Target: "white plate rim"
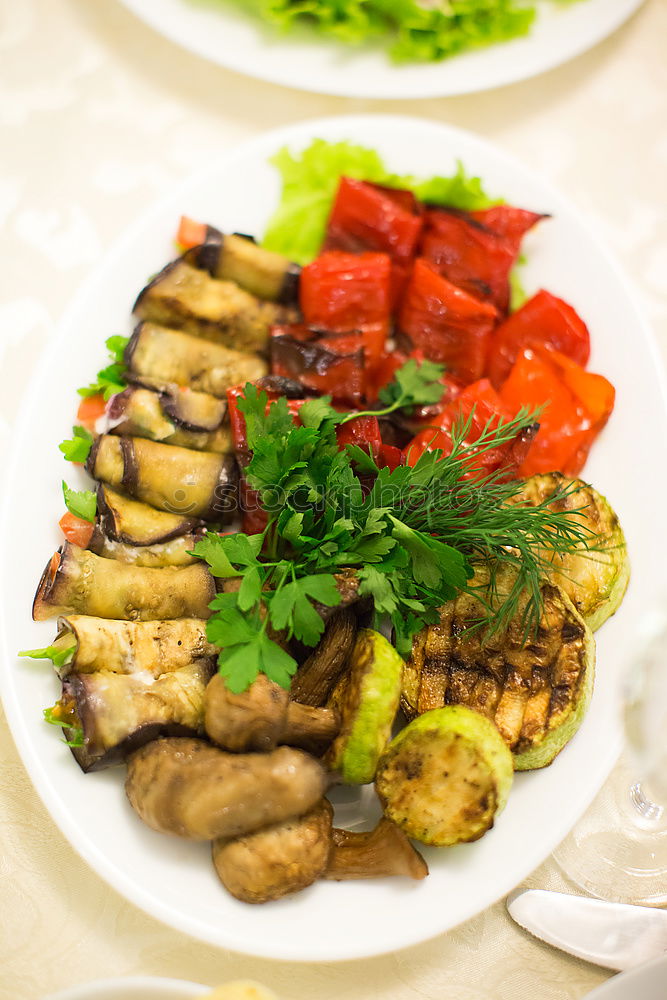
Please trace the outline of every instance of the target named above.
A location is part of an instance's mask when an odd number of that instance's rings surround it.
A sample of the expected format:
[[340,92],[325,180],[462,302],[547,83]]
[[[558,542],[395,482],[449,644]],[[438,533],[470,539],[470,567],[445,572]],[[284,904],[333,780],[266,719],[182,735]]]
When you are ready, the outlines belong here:
[[[625,990],[641,988],[646,983],[646,977],[652,977],[656,969],[661,972],[663,986],[667,979],[667,953],[648,962],[619,974],[615,975],[586,995],[585,1000],[605,1000],[608,996],[610,1000],[629,1000],[631,994]],[[638,1000],[642,1000],[641,993]]]
[[[596,779],[587,789],[572,788],[573,805],[565,822],[561,821],[540,848],[533,845],[524,852],[521,872],[504,873],[482,907],[473,906],[452,924],[434,926],[428,934],[402,934],[387,940],[383,946],[370,948],[361,941],[352,942],[343,954],[324,945],[305,953],[298,947],[278,952],[268,943],[249,945],[232,934],[222,935],[181,913],[176,921],[170,907],[117,870],[91,840],[85,838],[70,816],[32,745],[21,712],[8,663],[15,661],[14,652],[7,647],[7,628],[2,628],[3,654],[0,670],[7,669],[7,681],[0,686],[8,722],[21,757],[35,787],[50,814],[72,846],[97,873],[117,891],[152,916],[196,938],[246,954],[286,961],[338,961],[376,956],[428,940],[475,915],[511,890],[549,855],[592,800],[617,759],[621,744],[620,733],[612,733],[604,751],[591,769]],[[78,313],[105,271],[132,246],[138,234],[162,215],[164,207],[206,178],[214,177],[221,167],[253,154],[269,144],[272,149],[329,131],[342,137],[368,125],[396,128],[407,125],[435,129],[442,137],[488,154],[519,176],[535,179],[536,174],[497,146],[465,130],[438,122],[407,116],[372,114],[319,118],[267,132],[235,147],[230,153],[177,184],[137,218],[113,244],[90,276],[83,282],[61,322],[57,336],[43,353],[26,393],[16,423],[20,426],[36,403],[43,374],[52,370],[67,331],[75,326]],[[637,328],[652,366],[663,409],[667,415],[667,384],[655,339],[620,268],[589,227],[584,227],[592,244],[621,287],[634,316]],[[16,443],[9,463],[9,481],[13,483],[20,474],[22,455]],[[12,512],[10,493],[6,493],[0,523],[0,538],[8,529]],[[556,203],[573,209],[573,204],[540,178],[540,186]],[[0,615],[5,622],[4,572],[0,579]]]
[[[48,995],[42,1000],[94,1000],[99,993],[108,997],[117,996],[119,1000],[129,992],[135,993],[159,989],[166,999],[171,996],[176,1000],[183,1000],[210,992],[211,988],[193,981],[162,977],[146,976],[123,976],[85,981]],[[140,1000],[140,997],[133,996],[131,1000]]]
[[[132,14],[153,30],[178,46],[217,65],[266,82],[300,90],[343,97],[401,100],[456,96],[484,91],[517,83],[549,71],[581,55],[614,33],[643,5],[644,0],[595,0],[596,6],[589,18],[577,11],[578,4],[571,9],[540,10],[531,35],[456,56],[438,63],[393,67],[386,56],[362,64],[353,49],[316,39],[300,48],[288,38],[283,44],[280,34],[262,43],[259,28],[251,40],[251,48],[257,42],[257,53],[249,52],[242,43],[224,48],[224,29],[219,29],[223,40],[222,51],[215,47],[217,35],[216,17],[233,30],[237,27],[233,10],[196,9],[188,11],[188,0],[167,0],[167,11],[162,0],[119,0]],[[572,30],[556,36],[556,44],[534,44],[542,19],[571,17]],[[326,63],[321,76],[313,75],[306,64],[305,75],[299,63],[299,52],[308,51],[316,45]],[[483,57],[490,52],[497,67]],[[196,18],[202,18],[202,31],[197,30]],[[274,65],[274,50],[278,57]]]

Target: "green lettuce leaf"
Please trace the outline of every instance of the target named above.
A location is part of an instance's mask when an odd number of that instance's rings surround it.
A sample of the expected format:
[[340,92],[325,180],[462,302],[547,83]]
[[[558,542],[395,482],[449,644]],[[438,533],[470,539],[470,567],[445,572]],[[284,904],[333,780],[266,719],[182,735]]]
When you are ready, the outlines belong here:
[[382,159],[375,150],[345,141],[332,143],[316,138],[301,154],[294,154],[287,148],[281,149],[270,161],[279,169],[283,184],[281,200],[268,225],[262,242],[265,247],[280,253],[301,264],[309,263],[317,254],[324,238],[328,216],[341,175],[394,187],[410,188],[423,200],[469,211],[483,209],[502,200],[490,198],[484,190],[480,178],[468,175],[460,161],[452,177],[436,177],[424,180],[409,175],[401,176],[388,171]]
[[[391,59],[396,63],[438,61],[461,52],[506,41],[527,34],[535,19],[537,6],[534,0],[413,0],[242,0],[236,0],[237,5],[282,32],[311,30],[344,44],[353,45],[375,42],[386,48]],[[562,7],[578,0],[551,0]]]

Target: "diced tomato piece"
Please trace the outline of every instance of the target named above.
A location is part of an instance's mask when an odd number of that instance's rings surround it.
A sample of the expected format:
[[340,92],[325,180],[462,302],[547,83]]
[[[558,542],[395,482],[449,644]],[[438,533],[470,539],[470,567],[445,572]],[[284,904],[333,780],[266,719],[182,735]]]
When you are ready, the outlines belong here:
[[339,250],[357,253],[368,250],[388,253],[392,260],[392,304],[397,305],[410,273],[410,264],[415,254],[422,225],[421,207],[411,191],[391,188],[349,178],[342,177],[328,222],[324,250]]
[[604,377],[587,372],[573,361],[558,352],[525,348],[520,353],[500,392],[501,399],[510,408],[544,406],[539,418],[540,429],[529,454],[521,466],[520,474],[524,476],[553,471],[576,477],[582,469],[592,444],[609,417],[614,405],[614,388]]
[[482,377],[486,364],[489,339],[497,317],[497,311],[490,303],[480,301],[441,276],[428,261],[417,258],[399,316],[399,328],[407,337],[413,347],[422,350],[425,356],[431,360],[443,363],[451,377],[466,384],[476,381]]
[[94,529],[94,524],[76,516],[68,511],[63,516],[59,521],[59,525],[67,541],[82,548],[87,548],[90,542]]
[[503,204],[470,213],[472,218],[508,242],[514,253],[518,254],[523,237],[537,222],[549,216]]
[[207,225],[191,219],[185,216],[181,216],[176,238],[177,244],[184,250],[199,246],[206,241],[207,229]]
[[[424,452],[441,449],[446,457],[452,450],[452,429],[461,422],[470,424],[465,438],[466,444],[473,445],[480,439],[485,429],[496,429],[501,422],[509,422],[520,407],[511,410],[504,403],[486,378],[467,386],[457,398],[446,406],[441,416],[439,426],[432,426],[421,431],[404,450],[404,461],[413,467]],[[513,478],[529,452],[536,430],[528,427],[508,443],[470,456],[466,478],[477,478],[504,470],[506,478]]]
[[324,334],[300,324],[271,327],[271,373],[294,379],[304,386],[321,394],[330,394],[333,401],[351,406],[358,406],[364,392],[364,344],[362,334]]
[[77,412],[77,418],[81,425],[85,427],[88,431],[94,432],[97,420],[105,414],[107,404],[102,393],[96,395],[85,397],[80,402]]
[[547,347],[559,351],[584,367],[588,361],[590,353],[590,338],[587,326],[572,306],[563,300],[544,290],[540,290],[496,329],[493,333],[490,346],[487,373],[493,385],[498,389],[507,377],[521,349],[528,347],[538,348]]
[[344,449],[347,444],[355,444],[368,451],[374,456],[379,455],[383,444],[381,436],[379,422],[375,416],[363,416],[348,422],[336,428],[336,432],[339,448]]
[[492,302],[501,313],[507,313],[510,294],[509,273],[516,259],[516,251],[508,242],[465,213],[445,210],[429,210],[426,214],[419,254],[430,261],[438,272],[449,281],[481,300]]
[[360,331],[364,338],[367,368],[372,368],[381,357],[389,327],[391,305],[390,300],[391,261],[387,254],[369,253],[354,254],[332,251],[322,254],[313,262],[302,269],[300,280],[300,304],[306,325],[334,332]]

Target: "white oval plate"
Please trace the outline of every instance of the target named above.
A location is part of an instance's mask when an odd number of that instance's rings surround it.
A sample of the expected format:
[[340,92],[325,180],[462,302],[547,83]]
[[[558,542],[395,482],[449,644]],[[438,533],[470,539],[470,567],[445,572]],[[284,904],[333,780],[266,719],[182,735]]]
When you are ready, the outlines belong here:
[[667,993],[667,955],[639,967],[613,977],[586,996],[585,1000],[664,1000]]
[[[254,955],[290,960],[341,960],[381,954],[425,940],[473,916],[510,890],[551,853],[592,799],[611,768],[620,746],[614,694],[637,619],[657,588],[662,572],[655,557],[667,486],[667,414],[657,351],[620,274],[573,207],[540,179],[498,149],[465,131],[408,117],[368,116],[323,119],[268,133],[236,149],[221,161],[181,184],[137,221],[80,291],[35,374],[18,419],[8,476],[2,536],[2,609],[6,642],[0,685],[15,740],[35,786],[62,831],[93,868],[127,898],[161,920],[204,941]],[[158,835],[139,822],[124,797],[122,768],[83,776],[40,712],[60,694],[56,678],[44,665],[15,658],[15,650],[47,645],[54,628],[30,622],[31,601],[41,570],[59,541],[60,478],[77,481],[56,446],[69,433],[76,405],[75,387],[87,383],[104,358],[104,338],[130,329],[129,311],[139,288],[173,253],[173,234],[181,212],[231,230],[260,233],[279,193],[279,178],[266,161],[286,142],[296,150],[315,138],[350,139],[378,149],[392,170],[427,175],[454,170],[457,158],[485,180],[488,190],[522,206],[554,214],[526,239],[528,289],[544,286],[573,303],[592,328],[592,368],[608,376],[618,388],[616,411],[593,451],[586,473],[617,509],[627,532],[634,569],[633,583],[621,611],[599,634],[598,682],[590,711],[579,734],[548,770],[518,776],[508,806],[492,831],[476,844],[426,853],[433,874],[420,884],[394,880],[318,884],[291,898],[265,906],[246,906],[234,900],[220,887],[211,866],[208,846]]]
[[266,81],[304,90],[343,96],[392,99],[450,96],[481,91],[524,80],[550,69],[586,51],[617,29],[639,7],[644,0],[585,0],[561,7],[549,0],[537,0],[539,14],[528,36],[470,52],[466,52],[438,63],[393,65],[382,48],[345,46],[309,31],[282,35],[233,5],[213,0],[121,0],[136,16],[178,45],[217,64]]
[[71,987],[45,997],[44,1000],[187,1000],[210,992],[210,988],[193,982],[167,978],[142,976],[140,977],[124,977],[92,981]]

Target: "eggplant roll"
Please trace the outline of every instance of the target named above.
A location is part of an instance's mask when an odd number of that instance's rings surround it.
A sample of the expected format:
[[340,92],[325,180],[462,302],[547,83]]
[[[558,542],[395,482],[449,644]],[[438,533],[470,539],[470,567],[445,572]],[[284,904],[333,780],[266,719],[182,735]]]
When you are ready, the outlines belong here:
[[203,535],[191,533],[164,543],[146,546],[136,546],[112,540],[96,527],[88,547],[89,550],[102,557],[141,567],[160,568],[171,566],[185,566],[194,564],[198,561],[196,556],[191,555],[191,551]]
[[135,498],[160,510],[170,513],[204,518],[208,520],[229,521],[235,516],[238,507],[237,498],[238,474],[234,457],[157,443],[143,438],[122,438],[107,434],[99,436],[89,453],[86,468],[93,477],[111,486],[120,488]]
[[158,510],[148,505],[127,497],[104,484],[99,484],[97,492],[97,517],[95,534],[101,534],[106,540],[125,544],[129,546],[152,547],[185,536],[197,534],[204,525],[204,521],[198,518]]
[[292,305],[297,301],[301,268],[282,255],[262,248],[250,238],[237,234],[223,234],[220,230],[209,226],[206,231],[206,238],[203,244],[187,252],[183,258],[195,267],[208,271],[213,278],[234,282],[247,291],[261,299]]
[[125,361],[128,367],[128,375],[131,380],[151,378],[188,387],[224,399],[228,388],[250,381],[255,381],[267,374],[268,368],[264,360],[253,354],[227,347],[154,323],[144,322],[138,324],[125,351]]
[[167,325],[224,345],[250,351],[263,351],[268,343],[270,326],[274,324],[294,321],[298,314],[295,309],[260,300],[231,281],[223,281],[213,278],[205,271],[195,268],[180,258],[166,266],[140,293],[132,310],[139,318]]
[[208,618],[210,613],[208,605],[215,595],[215,584],[212,576],[202,563],[183,567],[150,568],[135,566],[104,558],[66,542],[49,561],[38,586],[33,605],[33,619],[42,621],[59,615],[82,614],[112,619],[143,621],[185,618]]
[[[73,754],[84,772],[98,770],[124,760],[127,755],[159,736],[195,736],[202,729],[204,689],[214,671],[212,659],[201,659],[156,678],[146,674],[119,674],[104,670],[86,674],[70,674],[64,680],[60,705],[72,720],[77,720],[84,736],[82,745],[71,745]],[[74,728],[64,728],[67,738],[77,735]]]
[[58,621],[58,635],[54,643],[65,648],[74,644],[70,661],[58,670],[61,678],[72,672],[81,674],[101,671],[122,674],[143,673],[156,677],[183,668],[195,660],[216,655],[219,650],[206,639],[206,623],[203,619],[185,618],[172,620],[139,622],[112,620],[91,616],[74,614],[60,617]]
[[226,454],[232,451],[231,436],[227,420],[227,407],[226,402],[214,396],[184,387],[151,379],[144,379],[112,397],[107,408],[109,431],[114,434],[144,437],[159,442],[194,449]]

